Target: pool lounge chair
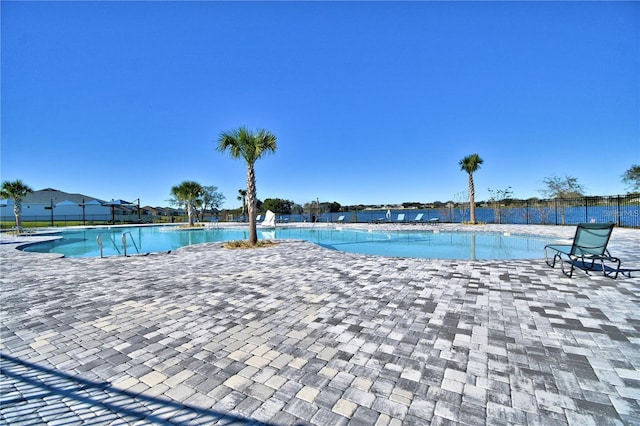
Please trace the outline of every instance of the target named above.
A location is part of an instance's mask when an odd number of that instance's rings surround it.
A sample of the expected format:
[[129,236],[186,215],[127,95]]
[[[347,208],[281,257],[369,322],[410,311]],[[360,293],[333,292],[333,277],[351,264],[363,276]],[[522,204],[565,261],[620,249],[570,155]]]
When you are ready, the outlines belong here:
[[418,213],[415,218],[411,220],[410,221],[410,222],[415,224],[416,223],[423,223],[424,221],[423,219],[424,213]]
[[390,210],[388,209],[384,217],[381,217],[374,220],[374,223],[386,223],[391,222],[391,217],[392,215]]
[[337,218],[336,223],[344,223],[345,216],[343,215],[342,215]]
[[440,222],[438,217],[434,217],[436,218],[432,218],[428,220],[428,224],[429,223],[433,225],[439,224]]
[[406,222],[405,221],[405,214],[403,213],[399,213],[401,214],[398,214],[395,222],[400,223]]
[[377,224],[384,223],[386,223],[390,221],[390,219],[386,217],[379,217],[373,220],[373,222]]
[[[549,244],[544,247],[545,261],[550,267],[555,267],[556,261],[560,262],[562,272],[571,278],[574,270],[579,261],[581,267],[589,270],[593,270],[596,260],[600,262],[602,269],[604,275],[616,279],[619,272],[621,261],[617,258],[611,256],[607,248],[608,243],[615,223],[582,223],[577,226],[574,238],[572,244]],[[614,270],[607,273],[607,268],[605,265],[605,261],[613,263],[617,265]],[[567,257],[571,266],[568,272],[565,271],[563,255]],[[554,255],[550,261],[550,254]]]

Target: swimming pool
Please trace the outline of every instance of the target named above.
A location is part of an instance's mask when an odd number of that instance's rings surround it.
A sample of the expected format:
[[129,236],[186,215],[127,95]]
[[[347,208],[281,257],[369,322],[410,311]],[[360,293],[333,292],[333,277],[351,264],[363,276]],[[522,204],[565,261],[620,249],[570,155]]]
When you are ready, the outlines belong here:
[[[347,252],[396,257],[484,260],[499,259],[543,258],[543,247],[552,240],[530,235],[513,235],[489,232],[393,231],[385,231],[365,229],[304,228],[279,228],[275,230],[258,230],[259,239],[290,239],[310,241],[326,248]],[[107,256],[124,255],[126,242],[126,254],[131,255],[158,252],[166,252],[190,245],[211,242],[219,242],[248,239],[248,229],[218,228],[183,229],[173,226],[87,228],[62,231],[58,239],[34,244],[21,248],[27,252],[57,253],[69,257],[100,257],[100,248],[96,240],[102,239],[102,255]]]

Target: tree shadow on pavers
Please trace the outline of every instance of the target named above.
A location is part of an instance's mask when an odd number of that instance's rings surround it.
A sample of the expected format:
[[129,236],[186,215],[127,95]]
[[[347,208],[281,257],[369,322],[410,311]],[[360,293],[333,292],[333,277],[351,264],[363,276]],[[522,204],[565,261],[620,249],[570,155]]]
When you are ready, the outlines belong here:
[[96,382],[76,377],[4,354],[0,352],[0,424],[45,424],[51,422],[73,424],[145,423],[163,425],[212,425],[245,425],[268,426],[269,424],[235,415],[197,407],[113,388],[109,382]]

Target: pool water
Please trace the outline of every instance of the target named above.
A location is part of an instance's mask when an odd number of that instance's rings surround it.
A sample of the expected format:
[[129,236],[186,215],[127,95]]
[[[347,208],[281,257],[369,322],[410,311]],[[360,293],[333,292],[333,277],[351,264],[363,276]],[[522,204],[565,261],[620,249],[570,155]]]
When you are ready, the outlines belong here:
[[[258,230],[259,239],[290,239],[310,241],[326,248],[346,252],[396,257],[481,260],[505,259],[542,258],[544,246],[554,240],[534,236],[481,232],[395,231],[390,232],[362,229],[302,228],[279,228],[275,230]],[[23,251],[62,254],[66,257],[100,257],[100,250],[97,239],[102,238],[102,256],[115,256],[124,255],[123,233],[126,234],[126,255],[171,251],[185,246],[210,242],[219,242],[248,239],[248,229],[180,229],[174,226],[76,229],[61,232],[59,239],[35,244],[24,247]]]

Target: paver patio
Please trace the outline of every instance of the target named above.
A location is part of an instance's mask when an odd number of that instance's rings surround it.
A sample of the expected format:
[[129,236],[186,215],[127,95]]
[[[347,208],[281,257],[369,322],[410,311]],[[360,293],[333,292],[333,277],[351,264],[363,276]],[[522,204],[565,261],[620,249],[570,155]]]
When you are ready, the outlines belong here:
[[[544,264],[542,257],[533,260],[479,261],[387,258],[330,251],[308,242],[290,241],[272,247],[249,250],[226,250],[218,243],[187,247],[168,254],[97,259],[70,259],[15,250],[17,243],[42,238],[1,236],[1,327],[0,424],[305,424],[324,425],[451,424],[640,424],[640,230],[615,228],[610,244],[612,254],[622,259],[623,272],[617,280],[578,270],[571,279]],[[575,227],[485,225],[473,229],[572,237]],[[443,224],[440,231],[465,227]]]

